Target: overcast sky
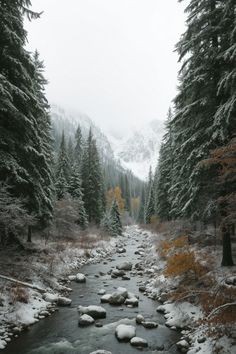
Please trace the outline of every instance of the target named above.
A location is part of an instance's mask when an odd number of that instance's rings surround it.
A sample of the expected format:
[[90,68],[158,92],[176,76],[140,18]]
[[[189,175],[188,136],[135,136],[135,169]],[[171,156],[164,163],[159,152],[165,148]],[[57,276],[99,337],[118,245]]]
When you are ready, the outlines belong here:
[[127,132],[133,127],[139,127],[153,119],[165,120],[168,108],[176,92],[178,66],[176,53],[173,53],[174,47],[184,29],[184,21],[183,6],[176,0],[32,0],[33,10],[44,11],[40,20],[36,20],[26,24],[29,42],[27,48],[31,50],[38,49],[46,67],[46,77],[49,81],[47,91],[49,102],[86,113],[106,131],[110,129],[120,132]]

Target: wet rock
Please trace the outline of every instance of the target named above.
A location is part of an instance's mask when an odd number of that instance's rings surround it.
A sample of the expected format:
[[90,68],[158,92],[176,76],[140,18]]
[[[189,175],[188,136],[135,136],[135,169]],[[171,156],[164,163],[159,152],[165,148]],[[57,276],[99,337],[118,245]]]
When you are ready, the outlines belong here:
[[139,291],[141,292],[145,292],[146,290],[146,286],[142,285],[140,286],[139,287]]
[[136,328],[134,326],[130,325],[121,324],[116,327],[116,329],[115,334],[118,340],[123,341],[128,341],[134,337],[135,337],[136,333]]
[[95,326],[99,328],[103,327],[103,324],[101,322],[97,322],[96,321]]
[[188,350],[190,346],[188,342],[186,340],[182,340],[176,343],[177,348],[181,351],[181,352],[186,353]]
[[132,268],[132,263],[127,261],[126,261],[122,263],[117,266],[117,269],[122,270],[130,271]]
[[86,307],[82,306],[79,306],[78,309],[79,313],[84,314],[86,314],[94,318],[95,319],[105,318],[106,316],[106,311],[103,307],[99,306],[91,305]]
[[121,277],[125,275],[125,271],[124,270],[114,269],[111,274],[111,275],[115,275],[117,277]]
[[148,343],[145,339],[138,337],[134,337],[130,340],[130,344],[133,346],[140,348],[148,347]]
[[164,351],[165,349],[164,345],[162,344],[163,345],[158,345],[156,348],[157,351]]
[[142,322],[143,327],[147,328],[148,329],[153,329],[158,327],[158,324],[155,322],[147,321],[143,321],[145,322]]
[[205,342],[206,341],[206,337],[200,337],[202,338],[198,338],[197,341],[200,345],[201,344]]
[[139,304],[139,300],[135,297],[131,298],[127,298],[125,301],[125,305],[131,305],[133,307],[137,307]]
[[95,322],[93,317],[89,316],[91,315],[83,314],[79,319],[79,326],[87,326],[91,325]]
[[120,305],[124,303],[125,301],[125,297],[121,294],[116,292],[112,294],[111,295],[109,301],[110,304],[113,305]]
[[141,323],[145,321],[144,315],[143,317],[141,314],[140,314],[139,313],[136,317],[136,323],[139,324],[143,324]]
[[81,283],[85,283],[86,281],[86,276],[84,274],[80,273],[79,272],[76,276],[76,282]]
[[57,300],[57,305],[62,307],[65,306],[70,306],[72,301],[71,299],[65,297],[61,297],[59,296]]

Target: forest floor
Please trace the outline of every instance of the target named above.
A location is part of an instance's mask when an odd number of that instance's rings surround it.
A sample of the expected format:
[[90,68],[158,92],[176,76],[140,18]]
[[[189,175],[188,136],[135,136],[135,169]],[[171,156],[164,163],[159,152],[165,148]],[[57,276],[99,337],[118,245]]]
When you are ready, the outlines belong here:
[[[139,290],[152,299],[157,300],[157,311],[163,313],[166,321],[165,325],[174,330],[181,331],[182,337],[177,345],[180,352],[191,354],[197,353],[204,354],[216,353],[229,354],[236,352],[236,330],[235,325],[236,307],[231,305],[236,302],[236,267],[220,267],[221,247],[205,239],[203,244],[196,242],[198,236],[174,225],[168,225],[163,227],[156,232],[140,229],[136,226],[130,227],[130,234],[135,227],[146,239],[144,251],[139,251],[143,261],[135,266],[137,272],[140,265],[148,279],[139,286]],[[58,305],[67,305],[70,292],[68,275],[77,272],[85,264],[96,263],[103,259],[107,259],[115,252],[123,247],[124,237],[110,238],[91,232],[77,242],[73,241],[61,241],[44,243],[38,239],[30,245],[25,243],[23,248],[18,246],[11,247],[6,250],[0,250],[0,273],[25,282],[36,285],[51,295],[51,299],[32,289],[0,279],[0,350],[5,347],[12,337],[17,337],[21,331],[56,311]],[[124,234],[129,238],[129,227]]]

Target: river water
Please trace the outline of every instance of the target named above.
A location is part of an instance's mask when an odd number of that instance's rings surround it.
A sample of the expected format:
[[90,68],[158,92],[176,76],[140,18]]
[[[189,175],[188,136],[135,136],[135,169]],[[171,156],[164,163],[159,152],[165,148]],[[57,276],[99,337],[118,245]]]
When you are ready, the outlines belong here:
[[[114,354],[134,354],[141,351],[133,347],[128,343],[119,343],[114,334],[116,326],[120,323],[125,323],[136,325],[134,320],[137,314],[141,314],[146,318],[159,323],[158,329],[145,329],[142,325],[137,325],[137,330],[136,335],[147,340],[149,345],[147,349],[142,350],[146,353],[158,353],[158,348],[164,344],[165,353],[176,353],[178,352],[174,344],[179,340],[180,334],[168,328],[164,325],[165,321],[162,315],[156,312],[158,303],[145,296],[138,291],[138,283],[145,281],[145,277],[136,275],[129,280],[113,279],[107,273],[113,267],[124,261],[130,261],[134,264],[140,261],[140,256],[134,254],[138,245],[145,241],[142,233],[134,229],[130,228],[130,237],[125,239],[127,252],[123,254],[114,254],[112,258],[105,264],[103,263],[86,265],[79,271],[87,275],[86,284],[71,283],[73,291],[71,295],[72,303],[71,307],[60,308],[58,312],[34,325],[27,331],[21,334],[18,338],[13,340],[1,354],[88,354],[98,349],[110,350]],[[121,306],[112,306],[108,304],[101,304],[107,311],[107,319],[99,320],[104,326],[99,328],[92,326],[82,328],[77,326],[79,317],[77,309],[78,305],[88,306],[89,305],[100,305],[100,296],[96,294],[101,288],[105,288],[107,293],[111,293],[119,286],[125,287],[129,291],[139,295],[139,307],[133,308],[127,308],[125,305]],[[99,275],[99,271],[106,274],[98,277],[94,275]]]

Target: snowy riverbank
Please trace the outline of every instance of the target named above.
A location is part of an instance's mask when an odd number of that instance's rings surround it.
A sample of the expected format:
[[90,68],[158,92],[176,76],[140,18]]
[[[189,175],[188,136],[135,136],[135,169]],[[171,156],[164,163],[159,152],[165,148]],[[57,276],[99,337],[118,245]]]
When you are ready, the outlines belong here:
[[0,279],[0,349],[4,349],[8,343],[12,338],[17,337],[23,331],[33,324],[57,311],[58,306],[65,306],[70,304],[66,299],[68,298],[71,290],[68,286],[70,282],[66,275],[76,273],[84,264],[95,263],[108,258],[120,247],[122,247],[123,237],[102,239],[95,234],[89,234],[84,244],[75,244],[75,242],[70,242],[50,243],[46,245],[37,242],[31,245],[25,245],[26,249],[11,248],[6,252],[1,251],[1,273],[27,282],[45,290],[44,294],[36,290],[25,287]]
[[[201,277],[192,280],[191,275],[189,278],[182,275],[178,275],[173,272],[173,276],[164,276],[168,262],[167,257],[163,257],[163,247],[167,245],[162,243],[164,238],[162,234],[156,234],[149,231],[145,231],[147,236],[144,258],[145,273],[149,275],[150,280],[141,286],[141,290],[148,296],[159,301],[163,304],[157,307],[157,311],[164,314],[166,325],[172,329],[181,331],[182,337],[177,346],[180,352],[191,354],[197,353],[202,354],[218,353],[225,354],[230,354],[236,352],[236,337],[235,318],[232,311],[232,318],[228,314],[229,322],[223,323],[217,318],[214,322],[206,312],[206,306],[210,308],[210,304],[203,304],[203,298],[199,297],[205,293],[205,301],[213,304],[212,295],[216,292],[215,299],[215,307],[217,310],[217,291],[226,297],[229,293],[232,298],[231,302],[235,303],[236,287],[236,267],[224,268],[220,267],[220,247],[205,247],[202,249],[194,245],[190,246],[188,252],[195,255],[199,266],[206,266],[206,273]],[[175,266],[178,267],[177,261]],[[213,282],[214,288],[211,287]]]

